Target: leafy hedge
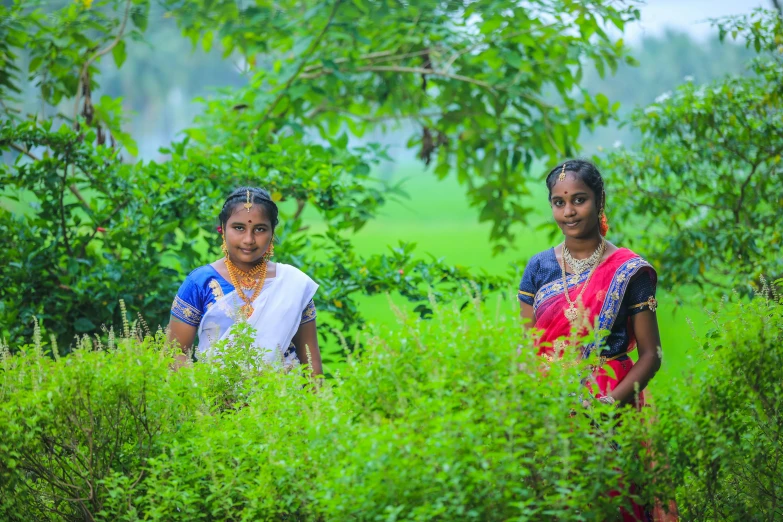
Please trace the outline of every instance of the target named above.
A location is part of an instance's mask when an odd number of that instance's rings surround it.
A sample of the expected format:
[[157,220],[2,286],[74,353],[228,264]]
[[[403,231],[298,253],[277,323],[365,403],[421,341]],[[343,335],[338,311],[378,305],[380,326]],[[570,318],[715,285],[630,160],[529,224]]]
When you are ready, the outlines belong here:
[[[747,475],[741,470],[773,465],[780,456],[780,342],[783,306],[761,297],[749,305],[730,305],[705,346],[710,356],[700,377],[685,379],[675,393],[658,396],[656,420],[625,410],[620,424],[616,412],[600,403],[588,411],[579,405],[581,365],[569,360],[543,369],[514,315],[505,311],[437,309],[431,320],[403,318],[397,328],[366,333],[366,351],[349,359],[339,376],[315,388],[306,372],[258,372],[251,363],[248,330],[240,330],[220,363],[195,365],[175,372],[161,332],[154,336],[129,331],[106,347],[84,340],[73,354],[57,362],[43,353],[49,348],[39,340],[2,360],[0,398],[0,519],[12,520],[604,520],[616,516],[618,507],[629,502],[627,483],[641,484],[645,496],[675,494],[687,519],[774,519],[779,508],[766,492],[781,494],[775,473]],[[623,491],[619,497],[606,495],[611,488]]]

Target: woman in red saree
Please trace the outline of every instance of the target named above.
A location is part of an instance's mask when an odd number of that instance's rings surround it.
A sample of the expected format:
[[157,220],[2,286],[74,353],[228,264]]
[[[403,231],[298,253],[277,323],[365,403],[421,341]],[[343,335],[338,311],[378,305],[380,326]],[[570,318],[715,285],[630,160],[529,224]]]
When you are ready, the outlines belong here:
[[[535,255],[526,266],[518,292],[522,317],[529,320],[528,325],[540,330],[539,354],[548,357],[558,357],[573,344],[574,332],[583,335],[597,324],[598,328],[610,332],[598,347],[591,344],[570,348],[580,350],[583,358],[600,349],[599,365],[588,388],[595,399],[606,403],[643,405],[643,390],[661,366],[660,338],[656,316],[656,272],[649,263],[627,248],[620,248],[604,240],[608,227],[604,211],[606,199],[603,180],[597,168],[590,162],[572,159],[553,168],[546,179],[553,216],[564,236],[563,243]],[[650,510],[635,504],[632,512],[622,511],[623,521],[664,520],[661,509]],[[638,350],[637,363],[633,362],[628,354],[634,349]]]

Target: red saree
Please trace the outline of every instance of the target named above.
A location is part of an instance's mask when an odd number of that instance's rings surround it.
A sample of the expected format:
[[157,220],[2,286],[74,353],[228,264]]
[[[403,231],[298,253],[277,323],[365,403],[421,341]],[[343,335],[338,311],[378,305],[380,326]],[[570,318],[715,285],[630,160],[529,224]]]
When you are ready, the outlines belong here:
[[[582,294],[581,301],[585,316],[585,323],[603,330],[612,330],[626,291],[632,278],[642,270],[648,270],[654,283],[657,277],[652,266],[636,254],[625,248],[617,250],[599,264]],[[542,286],[537,292],[534,300],[535,326],[544,332],[538,341],[539,355],[562,355],[564,348],[569,345],[574,335],[571,322],[566,318],[564,312],[568,306],[564,293],[562,278]],[[610,377],[602,368],[596,373],[595,378],[598,388],[592,391],[596,396],[600,396],[612,390],[629,372],[633,364],[630,359],[619,361],[615,359],[604,362],[614,370],[615,378]],[[570,275],[566,278],[571,299],[575,300],[588,278],[588,273],[584,273],[580,276]],[[629,319],[625,327],[629,329],[630,342],[625,353],[632,351],[636,345]],[[583,357],[587,357],[596,347],[591,343],[581,348]],[[577,331],[576,335],[583,335],[586,331]]]
[[[539,354],[549,358],[562,356],[565,350],[574,345],[579,337],[587,333],[587,329],[596,327],[600,330],[612,330],[618,327],[615,323],[630,282],[636,274],[643,270],[648,271],[654,285],[658,277],[651,265],[629,249],[620,248],[598,265],[588,282],[588,272],[581,275],[567,275],[566,280],[571,300],[576,302],[578,294],[583,291],[581,297],[582,319],[576,328],[564,314],[569,305],[565,297],[562,279],[557,279],[540,287],[534,296],[534,326],[542,332],[537,344]],[[633,350],[636,344],[629,316],[625,325],[620,326],[628,329],[629,343],[625,351],[616,357],[600,361],[599,366],[586,386],[594,396],[600,397],[613,390],[628,374],[633,366],[633,361],[625,355]],[[622,509],[623,521],[673,521],[678,520],[674,506],[669,507],[673,514],[665,514],[659,505],[650,510],[634,503],[631,512]],[[583,358],[588,357],[596,348],[593,342],[579,348]],[[644,405],[644,395],[642,392],[635,403],[639,409]],[[619,495],[618,491],[611,491],[610,496]],[[606,372],[606,365],[614,372]]]

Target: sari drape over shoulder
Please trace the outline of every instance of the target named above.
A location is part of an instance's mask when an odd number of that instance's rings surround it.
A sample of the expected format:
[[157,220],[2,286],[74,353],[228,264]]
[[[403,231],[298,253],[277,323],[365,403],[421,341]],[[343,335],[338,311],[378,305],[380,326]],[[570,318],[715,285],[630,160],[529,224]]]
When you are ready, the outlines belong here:
[[300,325],[315,320],[316,311],[312,300],[317,290],[318,286],[310,277],[291,265],[276,262],[276,276],[266,280],[263,289],[253,303],[254,311],[250,318],[245,319],[240,308],[244,303],[233,286],[208,265],[193,271],[182,285],[172,307],[172,315],[182,321],[197,327],[198,343],[195,351],[198,359],[218,356],[216,343],[229,337],[235,324],[239,321],[247,321],[256,331],[255,345],[258,350],[257,360],[259,364],[278,366],[290,366],[298,362],[292,340]]
[[[623,306],[624,298],[631,282],[637,274],[643,271],[648,272],[654,287],[657,280],[656,272],[650,264],[629,249],[619,248],[598,265],[581,297],[582,304],[590,325],[596,325],[601,330],[612,330]],[[539,354],[553,354],[557,340],[571,336],[572,325],[563,312],[569,306],[564,294],[563,279],[560,278],[543,285],[535,294],[533,304],[535,321],[534,325],[543,331],[539,344]],[[570,299],[575,300],[590,275],[586,272],[578,276],[573,274],[566,277]],[[628,329],[629,341],[624,353],[630,352],[636,345],[629,319],[626,325],[616,325]],[[583,357],[588,356],[597,348],[591,343],[581,348]],[[654,307],[654,295],[650,295],[648,301],[632,305],[637,307],[648,306]]]

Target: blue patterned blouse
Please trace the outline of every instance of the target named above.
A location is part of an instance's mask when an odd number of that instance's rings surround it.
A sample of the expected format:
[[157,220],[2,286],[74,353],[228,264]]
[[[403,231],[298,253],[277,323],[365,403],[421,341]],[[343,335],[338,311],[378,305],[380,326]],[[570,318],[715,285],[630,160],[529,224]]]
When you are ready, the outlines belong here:
[[[180,287],[171,308],[171,315],[181,321],[194,327],[198,327],[204,315],[219,297],[234,291],[234,286],[219,274],[215,268],[210,265],[205,265],[194,270],[188,275]],[[313,300],[310,300],[302,312],[301,325],[316,320],[316,310]],[[284,357],[296,350],[292,343],[286,351]]]
[[[605,342],[605,346],[600,355],[611,358],[627,351],[630,341],[630,336],[627,324],[629,318],[634,315],[650,308],[648,302],[649,298],[655,296],[656,286],[648,271],[640,271],[630,282],[623,299],[622,304],[610,333]],[[532,306],[534,302],[534,296],[541,287],[562,277],[562,270],[554,251],[553,247],[532,257],[525,268],[519,288],[518,296],[519,300]],[[617,358],[623,360],[628,356]]]

